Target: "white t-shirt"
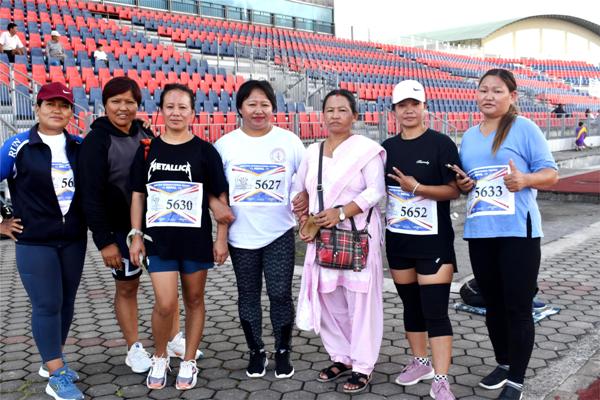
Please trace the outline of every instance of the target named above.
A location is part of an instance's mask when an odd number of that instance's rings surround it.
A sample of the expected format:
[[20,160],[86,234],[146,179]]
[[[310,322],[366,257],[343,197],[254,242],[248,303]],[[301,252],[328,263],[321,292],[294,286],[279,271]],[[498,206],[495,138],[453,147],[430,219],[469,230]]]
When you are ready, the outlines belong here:
[[215,147],[221,156],[229,186],[229,202],[236,219],[229,228],[229,243],[235,247],[247,249],[259,249],[271,243],[295,225],[291,202],[293,196],[291,189],[292,182],[306,150],[298,136],[287,130],[274,126],[270,132],[261,137],[253,137],[246,134],[239,128],[224,136],[215,143]]
[[18,48],[23,48],[24,46],[21,41],[18,35],[11,36],[11,34],[7,31],[6,31],[1,34],[0,35],[0,45],[2,45],[4,51],[17,49]]
[[98,50],[95,50],[93,54],[94,59],[97,60],[102,60],[107,61],[108,59],[106,52]]
[[66,150],[66,138],[64,134],[54,135],[47,135],[38,131],[39,136],[44,143],[50,147],[52,156],[51,167],[51,173],[54,188],[63,216],[68,212],[70,206],[75,192],[74,177],[73,171],[67,157]]

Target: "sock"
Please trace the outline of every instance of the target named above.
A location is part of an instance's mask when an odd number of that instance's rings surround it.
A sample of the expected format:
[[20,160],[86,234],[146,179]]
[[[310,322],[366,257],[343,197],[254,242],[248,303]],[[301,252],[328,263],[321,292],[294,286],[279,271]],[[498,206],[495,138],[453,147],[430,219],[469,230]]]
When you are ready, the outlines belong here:
[[429,366],[430,364],[430,359],[426,357],[414,357],[417,361],[423,365]]
[[444,381],[448,381],[448,379],[447,375],[439,374],[435,374],[434,377],[434,381],[437,382]]
[[510,367],[508,366],[510,365],[507,365],[499,364],[498,367],[508,371]]
[[507,385],[512,387],[520,391],[523,391],[523,384],[516,383],[512,381],[508,380],[506,384]]

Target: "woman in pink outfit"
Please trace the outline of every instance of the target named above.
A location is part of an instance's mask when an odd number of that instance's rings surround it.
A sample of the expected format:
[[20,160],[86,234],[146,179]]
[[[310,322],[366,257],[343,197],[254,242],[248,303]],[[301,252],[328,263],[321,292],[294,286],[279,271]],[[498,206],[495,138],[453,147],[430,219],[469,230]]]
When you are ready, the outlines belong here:
[[[381,252],[382,238],[381,217],[378,202],[385,194],[384,175],[385,151],[379,144],[362,136],[352,134],[352,125],[358,115],[353,95],[345,90],[337,88],[326,96],[323,105],[325,123],[329,134],[324,143],[322,166],[323,210],[320,210],[317,189],[320,143],[310,145],[299,169],[295,182],[295,191],[307,191],[309,199],[309,212],[315,215],[315,223],[322,228],[338,227],[344,229],[350,229],[349,217],[353,217],[359,230],[367,225],[369,210],[373,209],[368,228],[370,236],[366,268],[359,271],[321,268],[316,261],[316,244],[307,236],[300,234],[300,238],[308,242],[297,311],[297,324],[300,329],[313,330],[320,335],[333,364],[319,372],[318,381],[327,382],[351,372],[351,376],[342,389],[347,393],[358,393],[367,387],[379,353],[383,332],[382,285],[383,281]],[[307,212],[299,218],[304,225],[308,217]]]

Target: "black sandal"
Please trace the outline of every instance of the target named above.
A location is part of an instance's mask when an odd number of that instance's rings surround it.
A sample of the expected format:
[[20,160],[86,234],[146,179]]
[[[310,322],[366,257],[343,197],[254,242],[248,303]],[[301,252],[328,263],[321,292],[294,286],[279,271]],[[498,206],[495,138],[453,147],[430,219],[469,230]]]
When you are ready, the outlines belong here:
[[352,394],[361,392],[366,389],[371,380],[372,375],[368,375],[361,373],[353,371],[351,376],[348,380],[347,383],[358,387],[351,389],[347,389],[344,385],[343,392]]
[[[339,362],[336,362],[328,367],[321,370],[317,378],[317,381],[322,382],[329,382],[336,379],[341,376],[346,374],[351,371],[352,368],[347,366],[343,363]],[[328,377],[325,379],[321,378],[321,374],[324,374]],[[337,368],[337,372],[333,370]]]

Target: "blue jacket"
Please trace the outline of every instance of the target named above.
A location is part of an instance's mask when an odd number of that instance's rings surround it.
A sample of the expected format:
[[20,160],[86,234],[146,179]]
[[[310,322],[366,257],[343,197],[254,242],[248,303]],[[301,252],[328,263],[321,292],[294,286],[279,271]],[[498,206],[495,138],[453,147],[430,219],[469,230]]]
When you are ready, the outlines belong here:
[[22,233],[15,235],[19,243],[49,245],[56,245],[86,237],[87,231],[81,205],[81,199],[77,177],[77,161],[80,147],[81,139],[65,132],[66,140],[66,153],[75,177],[75,194],[67,214],[63,217],[53,185],[51,173],[51,162],[52,158],[51,149],[41,139],[37,131],[37,124],[28,131],[15,135],[7,140],[0,150],[0,181],[7,179],[13,207],[13,213],[16,218],[21,218],[24,229]]

